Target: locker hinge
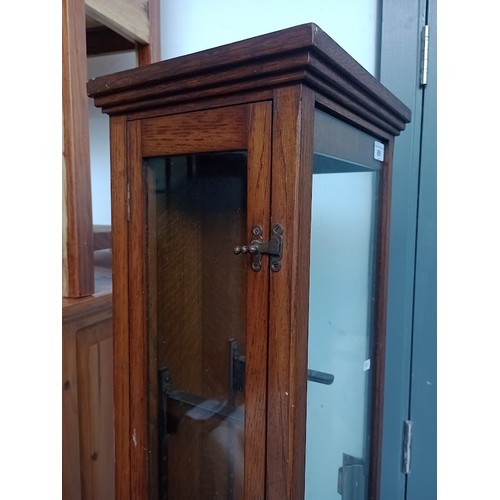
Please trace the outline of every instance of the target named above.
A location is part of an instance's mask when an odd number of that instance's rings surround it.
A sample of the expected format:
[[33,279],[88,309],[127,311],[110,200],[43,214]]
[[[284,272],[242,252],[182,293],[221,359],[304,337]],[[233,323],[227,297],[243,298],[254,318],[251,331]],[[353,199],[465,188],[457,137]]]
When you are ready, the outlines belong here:
[[411,455],[412,433],[412,420],[404,420],[403,437],[403,451],[402,468],[404,474],[409,474],[411,465]]
[[421,38],[422,36],[421,45],[421,52],[420,75],[420,85],[423,86],[427,85],[428,71],[429,44],[429,25],[422,26]]

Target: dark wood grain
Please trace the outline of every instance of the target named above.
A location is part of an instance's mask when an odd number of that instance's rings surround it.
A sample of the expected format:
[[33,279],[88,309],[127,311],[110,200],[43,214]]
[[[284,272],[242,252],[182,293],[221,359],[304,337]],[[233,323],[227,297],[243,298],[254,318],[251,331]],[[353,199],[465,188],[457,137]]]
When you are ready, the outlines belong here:
[[234,95],[212,98],[203,99],[169,105],[168,103],[158,104],[146,111],[133,112],[127,113],[128,119],[133,120],[137,119],[139,120],[163,116],[169,116],[174,114],[205,110],[244,104],[248,104],[268,100],[272,100],[273,93],[273,89],[260,90],[255,92],[251,89]]
[[303,25],[286,32],[285,40],[275,34],[265,35],[234,43],[202,51],[187,57],[183,56],[160,62],[145,68],[138,74],[137,72],[123,71],[114,75],[91,80],[88,84],[88,91],[93,95],[113,93],[133,87],[139,87],[147,84],[160,82],[165,76],[166,67],[170,73],[170,77],[175,79],[190,75],[196,75],[208,68],[218,71],[222,68],[234,65],[237,61],[244,59],[254,60],[296,51],[304,47],[312,46],[313,41],[312,25]]
[[148,478],[149,472],[148,449],[148,358],[148,340],[146,328],[146,259],[146,222],[145,179],[142,165],[141,142],[141,129],[139,121],[128,122],[127,128],[128,164],[129,171],[128,175],[130,186],[130,199],[128,252],[129,262],[128,273],[135,278],[129,284],[129,335],[130,405],[130,460],[134,469],[143,470],[145,474],[131,474],[131,498],[148,498]]
[[[216,92],[211,88],[203,88],[194,90],[188,93],[179,94],[175,93],[146,101],[134,102],[127,104],[119,104],[103,108],[108,115],[122,114],[122,113],[139,115],[145,112],[150,113],[154,116],[160,108],[168,112],[165,108],[178,106],[182,109],[188,110],[190,106],[201,109],[205,107],[198,102],[202,101],[207,104],[218,99],[227,99],[229,104],[232,97],[236,94],[241,95],[245,93],[264,93],[270,87],[277,86],[289,83],[291,79],[298,82],[303,78],[303,70],[297,70],[293,76],[277,74],[265,78],[260,81],[261,86],[256,86],[254,82],[245,81],[241,81],[218,88]],[[241,104],[238,99],[232,104]],[[256,100],[251,99],[246,102]]]
[[[140,94],[136,87],[111,95],[104,96],[106,108],[128,105],[127,109],[132,109],[141,105],[141,101],[165,98],[178,93],[179,88],[183,89],[183,96],[204,89],[208,90],[213,94],[215,88],[220,87],[220,82],[224,81],[224,86],[221,90],[227,93],[233,88],[240,89],[246,86],[261,86],[259,80],[265,76],[278,79],[296,69],[304,67],[308,61],[308,54],[304,51],[284,58],[270,61],[265,60],[253,62],[243,65],[233,65],[218,71],[211,70],[195,75],[190,75],[153,83],[148,83],[140,88]],[[96,106],[101,103],[100,97],[96,97]]]
[[[245,465],[244,498],[265,499],[266,447],[267,374],[269,295],[269,268],[268,257],[264,257],[263,269],[258,273],[247,271],[247,310],[245,396],[245,437],[244,460]],[[271,161],[271,126],[272,107],[271,102],[251,104],[248,152],[248,186],[247,233],[251,235],[251,228],[257,225],[261,226],[266,239],[270,237]]]
[[96,104],[110,114],[145,110],[161,105],[191,102],[196,99],[228,95],[247,90],[251,87],[255,90],[294,83],[304,82],[325,96],[340,103],[347,109],[382,128],[389,130],[391,134],[399,133],[410,118],[410,113],[407,107],[403,104],[316,25],[307,24],[193,54],[160,62],[138,71],[127,70],[111,77],[107,76],[92,80],[88,84],[89,95],[94,97]]
[[129,303],[128,290],[129,276],[128,261],[129,257],[128,236],[128,185],[128,150],[125,117],[112,117],[110,122],[111,187],[112,219],[113,279],[113,353],[113,369],[115,420],[115,486],[116,498],[122,500],[130,499],[130,445],[131,435],[130,431],[129,376]]
[[88,28],[86,30],[86,44],[87,56],[91,56],[135,50],[135,44],[120,35],[114,31],[104,26],[98,26],[100,27]]
[[90,167],[88,121],[88,102],[85,86],[87,71],[87,63],[85,55],[85,6],[77,0],[63,0],[63,7],[62,95],[63,113],[63,186],[63,296],[75,298],[91,295],[94,291],[93,266],[93,239],[90,182]]
[[168,150],[169,155],[203,152],[228,151],[241,149],[246,147],[247,140],[247,122],[248,118],[241,106],[233,106],[195,112],[186,114],[154,118],[142,120],[142,155],[147,156],[158,156]]
[[392,186],[392,161],[394,150],[394,139],[390,139],[386,145],[385,160],[383,164],[380,191],[380,211],[378,217],[378,229],[379,239],[377,243],[376,286],[375,323],[373,345],[373,354],[374,360],[371,396],[371,404],[372,410],[370,436],[370,463],[369,486],[369,500],[380,500],[380,475],[382,455],[382,433],[383,421],[385,358],[388,275],[390,224],[390,214]]
[[307,344],[309,281],[309,244],[311,201],[312,159],[312,131],[314,107],[314,94],[310,89],[297,86],[276,90],[273,108],[273,120],[272,221],[283,225],[284,252],[281,271],[271,275],[270,298],[268,399],[267,479],[266,499],[303,499],[304,484],[306,384],[307,380]]

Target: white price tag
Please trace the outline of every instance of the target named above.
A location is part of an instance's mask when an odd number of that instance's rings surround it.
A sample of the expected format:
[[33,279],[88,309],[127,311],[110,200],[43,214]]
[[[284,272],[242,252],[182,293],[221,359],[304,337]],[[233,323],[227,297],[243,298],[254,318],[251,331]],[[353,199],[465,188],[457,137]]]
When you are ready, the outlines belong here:
[[363,370],[366,371],[370,369],[371,363],[370,359],[368,359],[364,361],[363,366]]
[[380,161],[384,161],[384,144],[378,141],[374,141],[374,159]]

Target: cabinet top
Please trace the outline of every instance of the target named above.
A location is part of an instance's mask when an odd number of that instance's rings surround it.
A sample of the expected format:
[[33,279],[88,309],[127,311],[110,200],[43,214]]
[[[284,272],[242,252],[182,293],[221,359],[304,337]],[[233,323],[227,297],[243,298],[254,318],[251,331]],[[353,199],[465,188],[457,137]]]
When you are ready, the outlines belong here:
[[95,105],[110,115],[134,113],[195,100],[263,89],[270,89],[294,83],[302,83],[314,89],[317,93],[357,114],[375,117],[378,125],[383,122],[385,130],[396,136],[410,120],[412,114],[408,108],[321,29],[312,22],[199,52],[92,79],[87,84],[88,95],[94,98]]

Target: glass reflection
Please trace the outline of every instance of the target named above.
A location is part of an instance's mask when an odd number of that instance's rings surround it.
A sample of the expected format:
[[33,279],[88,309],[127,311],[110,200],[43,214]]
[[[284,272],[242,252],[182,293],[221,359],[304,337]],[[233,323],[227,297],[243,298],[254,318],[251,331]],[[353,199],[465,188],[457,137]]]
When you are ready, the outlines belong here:
[[[380,164],[376,162],[359,163],[356,147],[351,150],[344,145],[344,157],[340,158],[316,149],[313,166],[309,325],[308,368],[332,374],[335,379],[331,385],[317,383],[309,378],[307,390],[306,484],[306,499],[366,500],[369,467],[371,360],[373,330],[377,208],[379,188]],[[347,125],[342,124],[344,137],[352,136],[351,144],[359,148],[363,141],[373,147],[373,139],[354,129],[346,130]],[[315,147],[329,143],[324,136],[319,140],[315,135]],[[356,136],[362,134],[360,141]]]
[[151,492],[152,498],[175,500],[195,499],[240,499],[243,492],[244,382],[245,327],[246,310],[245,260],[232,258],[234,242],[243,241],[246,234],[246,153],[234,152],[155,158],[147,160],[149,191],[148,219],[149,247],[149,277],[151,365],[150,380],[151,441],[156,443],[156,491]]

